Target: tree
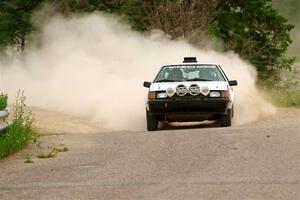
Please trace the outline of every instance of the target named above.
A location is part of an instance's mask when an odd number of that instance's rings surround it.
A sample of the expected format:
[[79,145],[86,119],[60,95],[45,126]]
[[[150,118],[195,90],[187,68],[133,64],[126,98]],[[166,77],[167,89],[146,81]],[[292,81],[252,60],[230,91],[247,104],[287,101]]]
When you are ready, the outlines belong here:
[[124,4],[123,0],[46,0],[44,1],[48,3],[48,5],[55,9],[55,11],[60,13],[64,15],[67,15],[80,12],[86,12],[101,11],[110,12],[110,13],[119,11],[122,4]]
[[134,28],[138,30],[147,31],[154,29],[160,29],[172,36],[173,38],[201,34],[207,30],[209,34],[221,39],[224,43],[224,51],[234,51],[243,58],[251,62],[257,69],[259,76],[259,80],[267,82],[273,82],[278,80],[282,69],[289,69],[294,61],[294,58],[285,56],[288,47],[291,43],[290,32],[293,28],[284,17],[281,16],[278,11],[273,8],[270,0],[253,0],[249,1],[233,0],[188,0],[184,1],[180,0],[129,0],[127,4],[123,4],[121,8],[132,23]]
[[[220,39],[224,42],[224,51],[234,51],[242,57],[252,63],[257,69],[259,76],[259,80],[263,80],[269,82],[273,82],[279,79],[281,69],[289,69],[295,59],[285,55],[288,47],[291,43],[290,32],[293,26],[272,7],[271,0],[201,0],[5,0],[0,0],[0,47],[13,46],[22,50],[28,40],[28,35],[35,29],[30,20],[33,12],[43,1],[53,8],[54,14],[58,12],[64,15],[71,15],[75,13],[87,12],[88,13],[99,10],[120,15],[130,23],[134,30],[143,31],[149,31],[153,29],[160,29],[170,35],[173,39],[181,37],[192,36],[195,38],[202,38],[203,31]],[[294,0],[288,0],[292,5],[296,5]],[[192,41],[193,43],[198,42],[197,39]]]
[[4,48],[8,46],[12,46],[17,48],[19,50],[23,51],[26,43],[28,35],[34,28],[31,22],[31,17],[34,9],[36,9],[38,5],[43,1],[41,0],[33,0],[35,1],[29,0],[1,0],[0,3],[0,47]]
[[151,0],[131,0],[127,3],[122,5],[123,10],[125,10],[126,15],[131,17],[131,21],[135,22],[140,24],[141,30],[145,30],[160,29],[170,35],[174,38],[176,38],[188,35],[192,32],[199,30],[205,30],[214,18],[215,12],[215,7],[217,0]]
[[220,38],[224,41],[226,49],[224,50],[232,50],[240,55],[245,59],[250,61],[257,69],[259,75],[259,79],[266,82],[273,82],[279,79],[280,71],[283,69],[289,69],[294,61],[294,58],[286,57],[285,53],[288,47],[291,43],[290,32],[293,28],[293,26],[287,23],[287,20],[279,14],[277,10],[273,9],[270,3],[270,0],[254,0],[250,1],[229,0],[220,2],[217,7],[217,16],[209,31],[214,35]]

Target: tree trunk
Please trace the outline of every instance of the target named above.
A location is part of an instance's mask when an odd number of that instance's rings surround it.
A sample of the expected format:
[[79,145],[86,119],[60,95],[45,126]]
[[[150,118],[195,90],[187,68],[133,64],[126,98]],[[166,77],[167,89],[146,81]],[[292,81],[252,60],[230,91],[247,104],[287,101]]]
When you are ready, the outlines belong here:
[[21,52],[23,52],[25,48],[25,44],[26,42],[25,36],[22,36],[21,38],[21,42],[20,46]]

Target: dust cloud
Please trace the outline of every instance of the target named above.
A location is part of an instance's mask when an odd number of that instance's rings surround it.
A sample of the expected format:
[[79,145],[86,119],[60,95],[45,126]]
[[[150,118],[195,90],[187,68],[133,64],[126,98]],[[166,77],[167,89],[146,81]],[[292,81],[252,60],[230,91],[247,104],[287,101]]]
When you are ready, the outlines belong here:
[[[130,27],[114,17],[104,15],[100,13],[90,15],[70,18],[56,17],[51,18],[42,28],[42,33],[34,44],[27,48],[24,54],[17,59],[8,61],[2,58],[0,62],[1,71],[0,90],[7,92],[13,97],[19,89],[24,89],[28,105],[50,110],[58,111],[80,116],[86,116],[93,120],[103,124],[107,128],[115,130],[145,130],[145,110],[144,101],[147,90],[141,86],[144,80],[152,80],[162,64],[177,62],[181,62],[184,56],[189,56],[191,47],[183,40],[171,40],[163,33],[158,31],[145,35],[132,31]],[[242,124],[257,120],[265,116],[272,115],[275,111],[273,106],[264,100],[255,86],[256,73],[253,67],[241,59],[234,53],[221,54],[217,52],[192,48],[192,56],[197,56],[199,61],[218,63],[223,67],[230,79],[235,79],[239,80],[239,86],[235,88],[236,94],[235,117],[234,124]]]

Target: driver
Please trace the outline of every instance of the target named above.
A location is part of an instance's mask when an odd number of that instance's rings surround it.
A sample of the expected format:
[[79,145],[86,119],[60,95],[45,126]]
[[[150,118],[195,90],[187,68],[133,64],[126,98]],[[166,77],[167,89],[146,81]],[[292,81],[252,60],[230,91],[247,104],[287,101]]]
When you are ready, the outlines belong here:
[[211,80],[215,80],[215,78],[213,70],[209,68],[203,68],[199,70],[199,78],[202,79]]
[[182,81],[184,79],[182,70],[178,69],[179,68],[174,68],[171,72],[168,77],[168,79],[176,81],[179,80],[177,81]]

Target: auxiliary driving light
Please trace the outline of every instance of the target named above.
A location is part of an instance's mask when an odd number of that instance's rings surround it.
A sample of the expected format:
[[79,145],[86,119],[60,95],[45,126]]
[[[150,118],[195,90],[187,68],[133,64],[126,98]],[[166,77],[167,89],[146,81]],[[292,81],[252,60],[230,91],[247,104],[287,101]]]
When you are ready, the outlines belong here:
[[200,93],[200,89],[199,85],[195,84],[192,84],[189,88],[189,93],[193,96],[195,96],[199,94]]
[[205,96],[206,96],[210,93],[210,89],[206,86],[202,87],[201,88],[201,93]]
[[166,91],[167,96],[170,97],[174,96],[175,92],[176,91],[172,88],[168,88]]
[[185,96],[188,92],[188,90],[186,86],[182,84],[181,84],[177,86],[176,89],[176,94],[179,96]]

